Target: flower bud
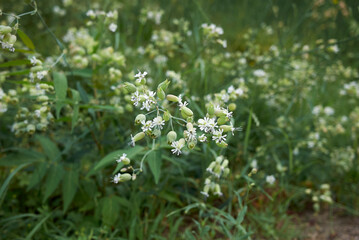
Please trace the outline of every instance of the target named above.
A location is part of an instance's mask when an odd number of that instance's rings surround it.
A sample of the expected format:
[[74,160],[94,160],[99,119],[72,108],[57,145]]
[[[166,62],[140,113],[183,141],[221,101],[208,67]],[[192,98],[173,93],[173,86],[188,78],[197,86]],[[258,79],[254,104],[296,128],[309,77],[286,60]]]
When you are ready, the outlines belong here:
[[184,146],[185,142],[185,140],[186,139],[182,138],[179,140],[179,144],[183,146]]
[[7,40],[8,43],[12,45],[16,42],[17,38],[15,35],[10,35],[8,39]]
[[224,141],[216,143],[217,146],[224,148],[225,148],[229,145],[225,142]]
[[125,95],[124,98],[125,101],[127,102],[131,102],[131,96],[129,95]]
[[177,137],[177,133],[174,131],[170,131],[167,135],[167,140],[168,144],[170,144],[175,141]]
[[0,25],[0,34],[4,35],[11,32],[12,30],[12,28],[8,26]]
[[229,168],[225,168],[223,171],[223,177],[227,177],[229,175],[230,171],[230,169]]
[[223,130],[223,132],[228,132],[232,131],[232,128],[234,128],[230,125],[221,125],[219,128]]
[[157,91],[157,96],[158,96],[160,100],[164,100],[165,98],[165,93],[163,89],[162,88],[158,88]]
[[213,115],[214,113],[214,106],[211,102],[207,108],[207,111],[209,115]]
[[33,66],[35,67],[31,67],[30,70],[32,72],[36,72],[44,70],[43,69],[43,67],[41,66]]
[[177,96],[169,94],[170,95],[166,95],[168,96],[166,97],[168,101],[177,102],[179,101],[179,98]]
[[146,121],[146,116],[144,114],[140,114],[136,116],[135,120],[135,124],[137,124],[137,125],[141,123],[142,121]]
[[131,83],[127,82],[124,83],[124,87],[129,93],[133,93],[137,91],[137,89],[135,85]]
[[165,81],[161,82],[158,86],[158,88],[160,88],[164,91],[166,91],[170,82],[170,81],[166,79]]
[[187,147],[190,149],[194,149],[195,145],[196,147],[197,141],[198,140],[193,140],[195,141],[191,141],[187,143]]
[[217,121],[218,125],[222,125],[226,123],[228,120],[226,117],[220,117]]
[[193,116],[193,114],[192,110],[185,106],[184,105],[181,109],[181,111],[183,111],[186,115],[190,117],[191,116]]
[[30,134],[34,134],[36,129],[35,126],[36,125],[30,124],[28,126],[27,124],[26,131]]
[[194,130],[193,129],[193,124],[189,122],[186,124],[187,129],[190,131]]
[[129,112],[132,112],[133,110],[133,106],[130,104],[126,104],[125,106],[125,110]]
[[131,164],[130,163],[130,159],[126,157],[127,158],[124,158],[121,162],[125,165]]
[[133,141],[136,142],[144,138],[145,137],[145,133],[143,132],[139,132],[141,133],[137,133],[133,138]]
[[132,178],[131,174],[127,173],[123,173],[125,174],[121,174],[120,179],[121,182],[123,182],[131,180]]
[[193,116],[189,116],[191,117],[187,117],[186,120],[188,122],[192,123],[194,119]]
[[234,111],[236,108],[236,104],[234,103],[230,103],[228,106],[229,111]]
[[163,114],[163,118],[165,121],[169,121],[171,117],[171,114],[167,111]]
[[154,139],[159,137],[160,135],[161,137],[161,130],[157,128],[158,129],[155,129],[152,131],[150,136],[152,136],[150,137]]

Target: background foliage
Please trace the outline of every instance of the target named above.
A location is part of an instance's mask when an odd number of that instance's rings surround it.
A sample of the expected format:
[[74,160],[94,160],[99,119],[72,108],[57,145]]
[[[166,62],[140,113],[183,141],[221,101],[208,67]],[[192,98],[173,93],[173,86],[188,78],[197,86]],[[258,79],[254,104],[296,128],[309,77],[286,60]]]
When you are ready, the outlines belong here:
[[[4,93],[0,100],[8,109],[0,115],[0,226],[2,239],[259,239],[288,239],[300,236],[300,232],[295,229],[290,212],[341,210],[346,214],[358,215],[359,199],[358,139],[359,121],[358,48],[359,28],[358,4],[356,0],[277,1],[214,1],[106,1],[50,1],[36,1],[38,12],[20,17],[14,54],[1,48],[0,63],[0,86]],[[136,180],[115,185],[110,178],[123,167],[115,162],[116,156],[126,153],[137,165],[152,146],[152,141],[144,141],[133,148],[129,148],[130,135],[139,130],[133,123],[139,111],[133,107],[126,93],[117,87],[127,81],[131,82],[138,70],[147,70],[152,81],[148,84],[154,88],[167,78],[171,81],[172,93],[184,95],[197,115],[203,114],[210,93],[222,97],[231,85],[242,89],[244,94],[235,100],[234,123],[244,129],[229,137],[229,146],[224,150],[206,143],[179,157],[171,154],[164,137],[160,142],[159,150],[146,158],[143,172]],[[223,196],[205,198],[200,194],[207,174],[206,169],[215,155],[224,155],[230,160],[230,177],[221,180]],[[51,66],[47,75],[40,82],[48,86],[43,100],[33,93],[37,87],[29,79],[32,56],[36,56],[44,65]],[[39,121],[31,114],[42,106],[46,106],[46,126],[41,130],[14,131],[14,123]],[[34,1],[2,1],[0,8],[4,13],[20,14],[34,10]],[[213,39],[207,39],[201,28],[202,23],[213,23],[223,28],[228,47],[224,48]],[[113,20],[118,26],[115,32],[108,31],[108,19],[87,16],[90,9],[108,12],[118,10],[118,17]],[[0,19],[0,25],[8,25],[13,19],[3,14]],[[163,14],[158,25],[148,12]],[[267,179],[271,175],[276,179],[273,184]]]

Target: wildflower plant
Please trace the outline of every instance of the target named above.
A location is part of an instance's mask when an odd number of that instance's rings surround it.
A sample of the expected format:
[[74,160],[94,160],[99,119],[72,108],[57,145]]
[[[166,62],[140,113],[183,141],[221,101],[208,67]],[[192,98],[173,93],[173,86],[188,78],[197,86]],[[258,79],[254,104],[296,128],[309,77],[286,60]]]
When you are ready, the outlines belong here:
[[[125,173],[133,176],[130,178],[121,178],[121,180],[134,180],[143,170],[143,163],[147,155],[158,148],[156,141],[160,142],[166,135],[166,142],[171,148],[171,153],[177,157],[186,152],[193,150],[197,145],[202,143],[206,144],[215,143],[219,148],[227,148],[227,134],[233,134],[240,128],[234,128],[232,120],[233,114],[226,105],[224,101],[218,102],[211,102],[207,104],[206,114],[201,118],[197,118],[184,97],[165,93],[169,91],[170,81],[166,80],[159,84],[156,91],[151,91],[147,84],[148,73],[139,71],[134,76],[134,84],[126,81],[122,86],[125,90],[131,94],[131,101],[133,105],[144,112],[136,116],[134,123],[140,126],[140,132],[131,135],[130,145],[133,147],[140,141],[145,138],[153,139],[152,149],[147,152],[141,160],[139,168],[131,165],[129,160],[123,161],[126,156],[125,154],[116,161],[122,165],[130,165],[122,169],[120,175],[115,175],[114,182],[118,184],[118,177]],[[211,163],[207,170],[218,177],[223,176],[228,176],[229,172],[228,163],[228,159],[223,160],[223,156],[219,156],[215,161]],[[205,179],[205,187],[204,192],[207,197],[210,190],[218,195],[222,195],[219,185],[211,182],[210,178]],[[231,110],[235,110],[235,103],[230,106]],[[214,103],[218,104],[215,107]],[[151,171],[156,174],[154,170]]]

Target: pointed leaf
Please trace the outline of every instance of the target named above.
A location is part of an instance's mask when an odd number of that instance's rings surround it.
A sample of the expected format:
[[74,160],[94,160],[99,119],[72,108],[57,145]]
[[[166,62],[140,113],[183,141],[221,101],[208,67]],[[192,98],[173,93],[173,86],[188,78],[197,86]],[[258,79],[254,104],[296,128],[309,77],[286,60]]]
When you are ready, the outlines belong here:
[[118,201],[116,196],[109,196],[111,197],[107,197],[103,198],[101,215],[103,223],[110,226],[113,226],[117,220],[119,215],[120,205]]
[[29,49],[34,50],[35,48],[34,44],[33,43],[29,37],[22,31],[19,29],[18,28],[17,33],[18,35],[22,41]]
[[149,154],[147,158],[148,163],[150,167],[152,173],[155,179],[155,180],[156,185],[159,181],[161,170],[162,161],[161,156],[161,151],[159,150],[155,150],[150,153]]
[[66,99],[66,96],[68,85],[66,76],[63,73],[55,72],[53,73],[54,83],[54,84],[56,100],[56,114],[57,118],[59,118],[59,114],[61,110],[61,108],[65,105],[63,101],[64,100]]
[[125,152],[130,159],[138,154],[143,151],[143,147],[139,146],[135,146],[135,147],[129,149],[119,150],[112,152],[107,155],[96,164],[93,169],[91,169],[89,173],[88,172],[87,177],[92,175],[94,174],[103,168],[109,165],[115,165],[116,163],[116,157],[121,155]]
[[78,187],[79,177],[79,172],[72,168],[68,171],[66,171],[63,182],[62,187],[63,195],[64,211],[65,213],[71,203],[76,193]]
[[35,170],[32,175],[29,181],[29,184],[27,188],[27,191],[31,190],[33,188],[37,185],[38,185],[45,175],[48,169],[48,163],[44,162],[42,162],[36,166]]
[[43,202],[45,202],[52,193],[56,190],[59,185],[64,173],[64,170],[62,166],[58,164],[54,165],[52,165],[47,176],[45,184],[45,192]]
[[47,157],[52,161],[58,161],[61,157],[61,153],[56,144],[46,137],[40,135],[36,135],[36,138],[40,143]]

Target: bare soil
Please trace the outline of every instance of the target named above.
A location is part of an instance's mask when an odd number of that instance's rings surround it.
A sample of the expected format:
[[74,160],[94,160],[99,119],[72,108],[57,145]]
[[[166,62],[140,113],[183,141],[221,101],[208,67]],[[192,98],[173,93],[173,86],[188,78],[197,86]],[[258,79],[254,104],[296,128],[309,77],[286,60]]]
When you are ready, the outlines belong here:
[[359,217],[341,216],[337,214],[323,213],[318,214],[312,213],[304,213],[306,214],[296,216],[295,221],[300,229],[302,229],[302,237],[298,239],[313,240],[359,240]]

